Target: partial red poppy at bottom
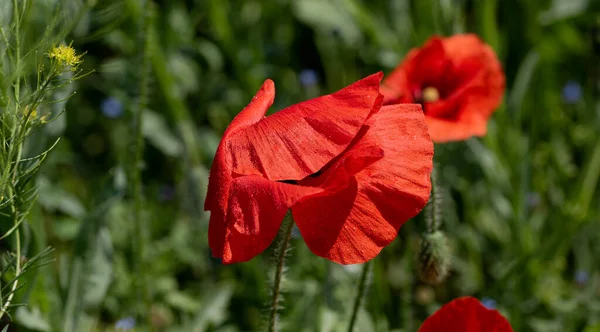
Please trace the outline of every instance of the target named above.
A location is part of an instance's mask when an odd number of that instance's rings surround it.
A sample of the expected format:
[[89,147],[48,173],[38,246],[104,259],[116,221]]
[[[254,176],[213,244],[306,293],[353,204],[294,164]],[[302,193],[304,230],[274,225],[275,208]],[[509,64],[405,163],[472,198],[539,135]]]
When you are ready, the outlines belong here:
[[424,321],[418,332],[438,332],[442,331],[447,332],[514,332],[508,320],[504,317],[496,310],[491,310],[484,307],[477,298],[470,297],[464,297],[453,300],[445,305]]

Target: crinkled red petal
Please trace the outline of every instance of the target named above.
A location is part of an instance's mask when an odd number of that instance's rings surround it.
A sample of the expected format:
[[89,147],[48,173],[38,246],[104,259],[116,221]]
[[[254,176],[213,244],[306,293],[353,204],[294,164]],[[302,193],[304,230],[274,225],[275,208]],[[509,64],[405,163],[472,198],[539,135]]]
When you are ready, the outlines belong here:
[[237,177],[232,181],[226,214],[219,213],[219,209],[212,211],[209,228],[209,244],[215,257],[221,258],[224,264],[248,261],[265,250],[269,246],[276,236],[282,221],[288,209],[303,197],[320,193],[322,189],[309,187],[305,187],[268,180],[256,175]]
[[[305,197],[292,207],[293,216],[309,248],[317,255],[342,264],[352,264],[365,262],[373,258],[395,238],[400,227],[403,223],[417,214],[427,203],[431,187],[430,174],[432,169],[433,145],[428,135],[421,106],[414,104],[397,104],[384,107],[369,119],[353,143],[336,163],[319,176],[323,178],[320,185],[325,191],[315,195]],[[330,186],[331,183],[345,183],[346,187]]]
[[231,157],[230,163],[233,173],[246,175],[257,174],[271,180],[300,180],[318,171],[347,148],[368,117],[379,110],[382,100],[379,89],[382,74],[378,73],[361,80],[335,93],[296,104],[247,126],[242,130],[237,130],[227,137],[226,151]]

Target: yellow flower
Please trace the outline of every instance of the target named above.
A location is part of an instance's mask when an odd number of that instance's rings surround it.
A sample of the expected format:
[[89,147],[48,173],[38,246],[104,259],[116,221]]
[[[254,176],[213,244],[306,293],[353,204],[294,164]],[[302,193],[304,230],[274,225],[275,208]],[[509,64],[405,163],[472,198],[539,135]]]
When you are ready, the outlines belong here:
[[74,49],[69,45],[62,44],[57,47],[55,46],[48,54],[48,58],[54,59],[58,61],[62,64],[74,67],[82,62],[81,55],[77,55]]

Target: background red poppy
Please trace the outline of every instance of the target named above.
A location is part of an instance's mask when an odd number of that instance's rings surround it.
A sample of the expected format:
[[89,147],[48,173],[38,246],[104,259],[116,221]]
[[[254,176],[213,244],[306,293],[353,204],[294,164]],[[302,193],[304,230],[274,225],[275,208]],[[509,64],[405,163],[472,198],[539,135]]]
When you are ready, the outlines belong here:
[[408,103],[414,102],[423,104],[426,120],[431,138],[436,142],[462,140],[474,136],[483,136],[487,132],[487,120],[500,104],[504,93],[505,79],[500,63],[491,47],[472,34],[465,34],[444,38],[435,36],[428,40],[423,47],[411,50],[399,66],[384,80],[381,90],[385,96],[385,104],[401,102]]

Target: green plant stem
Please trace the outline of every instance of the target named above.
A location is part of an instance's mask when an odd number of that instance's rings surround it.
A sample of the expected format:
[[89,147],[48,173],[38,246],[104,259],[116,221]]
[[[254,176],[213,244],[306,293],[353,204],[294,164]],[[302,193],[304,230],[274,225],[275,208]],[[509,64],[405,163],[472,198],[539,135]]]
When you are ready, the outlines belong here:
[[371,261],[364,263],[363,265],[359,283],[358,285],[357,294],[354,303],[350,320],[348,328],[348,332],[353,332],[356,321],[361,304],[368,287],[368,276],[370,271]]
[[143,299],[144,306],[140,313],[140,318],[146,318],[148,324],[148,328],[152,330],[151,313],[152,301],[150,291],[150,286],[148,280],[148,272],[145,254],[145,250],[147,242],[147,232],[145,228],[142,214],[143,194],[141,174],[141,166],[143,161],[144,145],[144,139],[142,129],[143,113],[147,105],[147,101],[149,93],[149,61],[150,57],[149,52],[150,43],[149,32],[151,21],[151,4],[147,1],[141,0],[141,7],[144,14],[143,18],[141,36],[143,46],[141,57],[141,69],[138,101],[134,115],[134,157],[132,167],[132,185],[134,205],[133,213],[135,232],[135,246],[137,262],[136,267],[138,279],[138,288]]
[[[20,140],[15,141],[16,134],[18,128],[18,115],[20,111],[20,76],[18,73],[14,87],[15,101],[15,117],[12,129],[11,147],[9,149],[9,153],[8,166],[12,162],[13,144],[17,143],[17,153],[13,170],[11,183],[8,187],[8,197],[11,201],[11,212],[13,221],[13,225],[17,226],[14,232],[16,237],[15,242],[16,249],[15,270],[15,276],[16,276],[7,299],[0,309],[0,319],[3,317],[11,303],[18,286],[18,277],[21,273],[21,248],[20,231],[18,226],[19,222],[19,214],[14,201],[14,193],[13,189],[17,179],[19,162],[22,155],[22,145]],[[19,71],[21,54],[20,51],[20,18],[18,10],[18,4],[17,0],[13,0],[13,13],[15,21],[15,66]]]
[[[12,301],[18,285],[18,277],[21,273],[21,254],[20,231],[18,226],[20,222],[17,208],[14,201],[14,193],[13,188],[17,180],[18,165],[22,155],[22,144],[19,143],[13,173],[12,183],[8,187],[8,194],[11,201],[11,212],[13,221],[15,237],[16,254],[15,267],[15,276],[16,276],[7,299],[0,310],[0,319],[3,317]],[[17,130],[16,126],[18,121],[15,121],[13,128],[13,132]]]
[[[15,231],[16,243],[15,277],[11,290],[6,301],[2,306],[0,310],[0,320],[7,311],[11,303],[15,293],[18,286],[18,277],[21,273],[21,253],[20,232],[18,226]],[[11,206],[11,211],[13,218],[14,224],[17,224],[19,222],[18,217],[18,213],[15,206],[14,201],[12,201]],[[12,186],[9,186],[8,191],[9,195],[12,199],[13,193]]]
[[441,225],[441,193],[439,185],[437,175],[439,167],[435,164],[430,176],[431,180],[431,191],[430,200],[425,210],[426,216],[427,232],[431,234],[440,229]]
[[277,258],[276,259],[277,264],[276,267],[272,290],[272,295],[268,325],[268,331],[273,332],[277,331],[277,315],[281,294],[281,286],[283,278],[285,266],[285,256],[290,243],[292,230],[294,223],[291,217],[287,215],[284,220],[282,227],[283,231],[281,240],[280,240],[276,249]]
[[[413,273],[414,269],[413,258],[413,250],[407,236],[406,249],[404,256],[404,268],[406,276],[401,284],[401,312],[400,314],[403,330],[408,331],[414,331],[413,326],[413,309],[412,305],[413,283]],[[413,234],[411,225],[407,225],[409,229],[408,234]]]

